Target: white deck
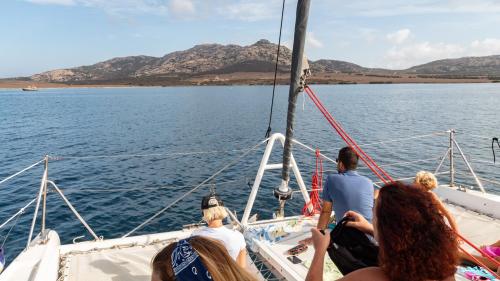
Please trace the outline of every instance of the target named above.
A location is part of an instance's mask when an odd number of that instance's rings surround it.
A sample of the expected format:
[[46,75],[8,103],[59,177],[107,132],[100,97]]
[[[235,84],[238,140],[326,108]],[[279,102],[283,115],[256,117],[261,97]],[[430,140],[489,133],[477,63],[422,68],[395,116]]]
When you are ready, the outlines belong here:
[[[279,277],[285,278],[287,280],[304,280],[314,253],[313,247],[311,245],[308,250],[297,256],[304,262],[299,264],[292,264],[287,258],[286,251],[291,248],[297,245],[297,242],[305,238],[310,237],[310,228],[316,226],[317,222],[317,217],[309,218],[303,218],[297,217],[281,222],[268,221],[252,224],[252,227],[265,227],[269,225],[288,225],[290,221],[300,223],[301,227],[295,227],[295,231],[291,231],[289,235],[282,240],[277,242],[270,242],[263,239],[259,240],[255,239],[255,245],[259,254],[267,263]],[[465,209],[456,205],[446,204],[446,206],[455,218],[462,235],[470,240],[476,245],[484,245],[492,243],[500,239],[500,220]],[[325,269],[324,280],[335,280],[343,276],[331,261],[327,255],[325,258]],[[467,280],[457,274],[456,280]],[[464,247],[474,252],[471,248],[464,244]]]
[[[288,255],[286,251],[297,245],[300,240],[310,237],[310,228],[316,227],[318,216],[313,217],[296,217],[290,218],[280,221],[266,221],[252,224],[250,228],[257,229],[270,226],[274,226],[279,228],[283,227],[285,231],[290,234],[277,242],[270,242],[265,240],[253,239],[256,250],[261,257],[277,276],[281,277],[287,280],[304,280],[313,257],[314,253],[313,247],[309,246],[308,250],[296,256],[304,262],[298,264],[294,264],[287,259]],[[335,280],[343,276],[327,256],[325,259],[325,280]],[[296,226],[291,226],[296,224]]]
[[[18,256],[0,276],[0,281],[20,280],[43,281],[86,281],[90,280],[109,281],[151,281],[151,261],[155,254],[168,244],[190,236],[194,229],[177,231],[123,238],[112,239],[101,241],[93,241],[64,245],[59,245],[59,238],[56,232],[50,230],[49,237],[49,243],[41,244],[36,240],[32,243],[32,247]],[[248,269],[263,281],[259,272],[247,255]],[[44,267],[40,268],[43,263]]]

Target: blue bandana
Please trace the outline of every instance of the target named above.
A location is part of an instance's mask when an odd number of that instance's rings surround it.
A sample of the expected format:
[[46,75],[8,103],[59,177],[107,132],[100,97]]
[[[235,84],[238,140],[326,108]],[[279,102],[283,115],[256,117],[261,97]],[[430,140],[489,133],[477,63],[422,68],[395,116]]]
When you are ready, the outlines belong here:
[[4,252],[3,248],[0,248],[0,274],[3,270],[5,265],[5,261]]
[[183,239],[178,242],[176,247],[173,251],[171,256],[173,272],[176,277],[177,281],[187,281],[191,280],[204,281],[211,281],[212,279],[210,274],[203,264],[197,252],[192,248],[187,239]]

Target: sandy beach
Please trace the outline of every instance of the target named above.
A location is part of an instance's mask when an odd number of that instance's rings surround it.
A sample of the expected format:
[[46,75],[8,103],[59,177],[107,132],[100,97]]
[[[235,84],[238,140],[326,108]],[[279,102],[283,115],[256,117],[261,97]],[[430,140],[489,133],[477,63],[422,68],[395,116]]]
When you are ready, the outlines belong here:
[[[69,84],[63,83],[38,82],[22,80],[8,79],[0,79],[0,88],[17,88],[21,89],[30,86],[35,86],[38,88],[81,88],[104,87],[168,86],[212,85],[268,85],[273,83],[274,74],[270,72],[237,72],[239,73],[200,75],[180,78],[148,77],[141,79],[113,81],[89,81]],[[441,83],[445,84],[454,83],[483,83],[500,82],[481,76],[475,77],[455,78],[434,76],[402,75],[380,75],[365,73],[315,73],[307,79],[310,84],[376,84]],[[278,84],[289,84],[289,74],[285,73],[280,73],[277,78]]]

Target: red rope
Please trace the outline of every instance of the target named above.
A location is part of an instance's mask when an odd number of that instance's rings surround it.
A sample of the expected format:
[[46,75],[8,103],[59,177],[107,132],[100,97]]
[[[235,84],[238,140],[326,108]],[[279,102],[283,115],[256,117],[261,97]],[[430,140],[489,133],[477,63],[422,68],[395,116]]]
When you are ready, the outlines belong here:
[[459,249],[467,255],[478,264],[493,275],[496,279],[500,279],[500,276],[495,272],[488,267],[483,264],[475,257],[471,254],[466,251],[460,246],[459,245]]
[[340,125],[326,109],[321,102],[314,93],[310,87],[306,86],[305,89],[306,92],[327,120],[337,132],[344,141],[348,145],[353,148],[353,149],[361,160],[369,167],[371,171],[385,183],[393,181],[392,177],[389,176],[388,173],[375,163],[375,161],[362,150],[359,146],[345,131]]
[[[325,107],[309,86],[305,86],[305,91],[314,103],[330,124],[344,141],[344,142],[354,150],[358,156],[368,167],[377,177],[385,183],[394,182],[393,178],[374,161],[371,157],[367,155],[332,116]],[[491,260],[496,264],[499,265],[499,262],[493,259],[480,249],[471,242],[457,232],[455,232],[459,238],[463,241],[468,244],[479,252],[484,256]],[[485,265],[475,258],[470,254],[464,251],[468,255],[472,257],[479,265],[488,269]]]
[[[488,254],[484,251],[478,247],[474,245],[474,244],[457,232],[456,231],[456,235],[462,240],[468,244],[474,249],[480,253],[481,255],[485,257],[498,266],[500,266],[500,262],[495,259]],[[468,254],[467,252],[466,254]]]
[[[312,177],[312,182],[311,186],[312,190],[310,193],[310,198],[309,202],[305,203],[302,209],[302,214],[305,216],[310,216],[321,213],[322,203],[319,195],[319,191],[322,191],[323,187],[323,165],[321,155],[319,150],[316,150],[316,164],[315,171]],[[311,207],[311,210],[308,209]]]

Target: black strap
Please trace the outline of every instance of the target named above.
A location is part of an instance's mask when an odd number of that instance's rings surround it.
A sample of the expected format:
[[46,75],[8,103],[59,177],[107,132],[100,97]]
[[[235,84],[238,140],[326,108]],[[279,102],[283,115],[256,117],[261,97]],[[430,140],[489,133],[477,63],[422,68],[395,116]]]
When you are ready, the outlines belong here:
[[492,146],[491,144],[492,150],[494,163],[496,162],[496,158],[494,146],[495,141],[500,149],[500,145],[499,140],[497,137],[493,137],[492,140]]

